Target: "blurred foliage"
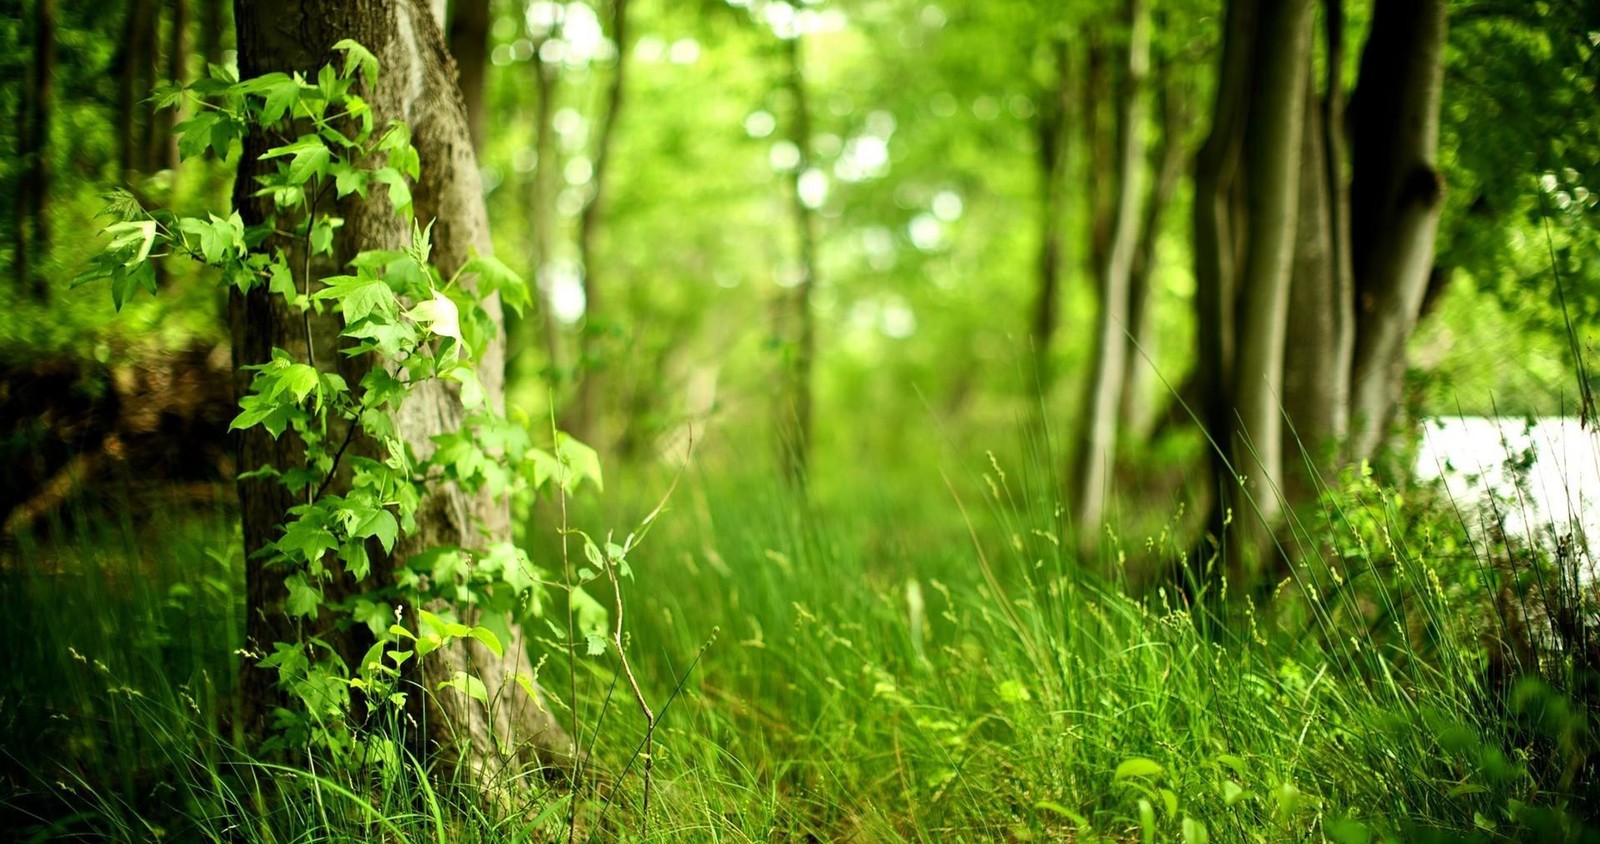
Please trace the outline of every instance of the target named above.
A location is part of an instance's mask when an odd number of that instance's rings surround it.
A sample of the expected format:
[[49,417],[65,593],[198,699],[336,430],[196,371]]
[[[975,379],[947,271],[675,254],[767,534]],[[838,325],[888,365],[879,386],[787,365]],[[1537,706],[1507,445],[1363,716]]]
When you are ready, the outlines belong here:
[[[1121,37],[1115,3],[860,1],[790,4],[776,0],[631,4],[628,44],[606,40],[604,3],[491,2],[486,104],[491,126],[481,158],[500,257],[553,292],[568,330],[599,335],[596,367],[609,373],[601,447],[680,452],[691,423],[714,420],[733,449],[771,412],[770,380],[781,360],[772,329],[777,307],[797,275],[788,171],[797,157],[785,131],[794,105],[783,83],[782,37],[802,37],[821,234],[818,290],[820,449],[842,461],[894,465],[943,440],[970,447],[1009,438],[1035,403],[1025,367],[1039,233],[1038,125],[1055,83],[1051,44],[1083,34],[1107,44]],[[1453,9],[1440,151],[1449,189],[1438,262],[1457,276],[1414,346],[1423,411],[1560,410],[1570,363],[1551,253],[1583,344],[1600,311],[1596,194],[1584,183],[1600,162],[1595,54],[1600,15],[1591,4],[1473,0]],[[51,212],[58,234],[46,264],[59,289],[90,254],[99,194],[116,183],[117,79],[127,59],[122,15],[73,3],[60,10]],[[41,310],[5,287],[0,348],[7,357],[118,353],[140,344],[173,345],[222,335],[212,286],[174,276],[175,307],[145,305],[115,324],[104,301],[60,294]],[[1056,441],[1073,431],[1095,305],[1088,255],[1089,192],[1076,180],[1068,189],[1066,282],[1055,368],[1064,375],[1045,401]],[[1193,358],[1186,184],[1164,216],[1155,271],[1156,367],[1173,390]],[[1215,0],[1159,0],[1155,48],[1201,116],[1178,141],[1192,149],[1204,132],[1222,11]],[[592,186],[594,136],[618,49],[629,51],[627,97],[617,126],[596,253],[607,305],[582,323],[577,216]],[[222,166],[194,161],[181,172],[130,175],[143,196],[179,208],[210,205],[229,189]],[[544,270],[531,266],[533,175],[542,164],[561,174],[552,257]],[[563,395],[535,341],[513,366],[513,401],[536,415]],[[559,69],[553,110],[559,160],[537,162],[533,50]],[[0,78],[21,83],[30,56],[26,15],[0,20]],[[0,194],[18,185],[14,132],[0,131]],[[0,85],[0,124],[15,126],[23,85]],[[1071,174],[1088,174],[1087,151],[1071,143]],[[203,16],[189,15],[189,45],[202,43]],[[1368,3],[1350,4],[1352,25],[1368,18]],[[11,204],[0,207],[0,228],[12,228]],[[162,17],[161,44],[171,45],[170,17]]]

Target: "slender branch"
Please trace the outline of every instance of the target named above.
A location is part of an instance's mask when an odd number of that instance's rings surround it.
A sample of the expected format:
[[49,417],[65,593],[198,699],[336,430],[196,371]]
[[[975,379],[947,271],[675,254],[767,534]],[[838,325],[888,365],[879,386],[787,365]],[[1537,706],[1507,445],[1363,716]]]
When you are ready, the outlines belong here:
[[[583,759],[581,749],[582,732],[579,717],[574,620],[571,597],[574,589],[569,547],[570,526],[565,485],[558,483],[557,489],[560,506],[560,526],[563,579],[569,596],[566,609],[566,642],[571,703],[574,768],[573,773],[573,792],[569,801],[568,822],[568,844],[576,844],[577,790],[580,784]],[[552,402],[550,422],[553,435],[558,434]]]
[[311,292],[311,261],[313,249],[311,239],[315,224],[317,207],[321,202],[326,185],[325,180],[320,180],[308,207],[304,238],[305,242],[305,251],[303,261],[303,294],[308,301],[302,311],[303,322],[307,352],[307,362],[312,368],[316,368],[316,362],[311,324],[310,302]]
[[620,666],[632,693],[645,718],[646,728],[644,742],[644,764],[642,778],[641,840],[648,840],[648,827],[653,761],[653,735],[657,721],[656,715],[650,706],[635,676],[623,645],[624,605],[618,578],[616,562],[607,555],[604,568],[613,591],[615,607],[615,620],[613,634],[613,642],[617,650]]
[[338,470],[342,457],[353,440],[355,432],[358,427],[361,414],[364,410],[363,406],[350,421],[343,440],[335,453],[327,474],[308,503],[313,503],[322,496],[333,480]]

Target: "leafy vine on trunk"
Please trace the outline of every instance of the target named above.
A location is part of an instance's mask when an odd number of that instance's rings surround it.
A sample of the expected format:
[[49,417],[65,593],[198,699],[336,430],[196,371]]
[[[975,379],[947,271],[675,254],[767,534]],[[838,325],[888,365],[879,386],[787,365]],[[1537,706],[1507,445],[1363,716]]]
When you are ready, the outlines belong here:
[[[420,177],[425,159],[404,119],[383,117],[377,55],[348,37],[330,45],[345,58],[314,73],[272,71],[243,81],[214,66],[212,77],[166,95],[164,105],[186,104],[196,115],[177,126],[179,154],[242,158],[239,193],[253,203],[226,216],[187,217],[143,206],[124,193],[109,205],[111,242],[80,280],[106,279],[118,308],[141,289],[156,293],[154,262],[170,255],[211,267],[235,295],[236,353],[244,387],[232,428],[242,434],[250,612],[249,645],[258,661],[244,676],[246,718],[268,746],[314,748],[340,758],[376,750],[372,742],[400,739],[443,751],[486,787],[519,760],[559,764],[577,754],[539,687],[517,623],[544,615],[549,581],[490,519],[511,500],[601,479],[595,453],[562,434],[544,449],[502,411],[492,353],[502,338],[499,304],[521,310],[531,299],[525,282],[488,254],[473,254],[447,268],[436,226],[414,218],[423,201],[438,203],[439,185]],[[370,236],[386,214],[407,237],[391,249]],[[606,626],[604,610],[588,599],[579,632],[597,634]],[[406,737],[374,727],[426,723],[425,735]]]

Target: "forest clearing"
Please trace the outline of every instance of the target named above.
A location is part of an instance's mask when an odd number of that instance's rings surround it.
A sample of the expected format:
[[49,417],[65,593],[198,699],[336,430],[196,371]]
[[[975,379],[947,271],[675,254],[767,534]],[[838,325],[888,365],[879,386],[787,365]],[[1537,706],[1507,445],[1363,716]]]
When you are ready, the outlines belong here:
[[1600,419],[1592,367],[1600,315],[1600,108],[1600,6],[1584,0],[239,0],[13,0],[0,25],[0,548],[0,840],[275,842],[1600,842]]

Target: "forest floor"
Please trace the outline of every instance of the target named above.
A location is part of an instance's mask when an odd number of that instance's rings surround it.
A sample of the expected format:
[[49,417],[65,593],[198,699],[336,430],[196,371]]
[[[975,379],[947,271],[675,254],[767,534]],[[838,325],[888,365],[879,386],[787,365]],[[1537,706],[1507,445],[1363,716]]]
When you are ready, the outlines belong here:
[[[1055,511],[994,463],[947,487],[933,479],[918,496],[868,490],[803,507],[765,478],[686,477],[637,555],[625,596],[628,654],[662,723],[655,734],[646,813],[641,716],[618,685],[615,654],[588,658],[545,635],[541,679],[589,749],[594,777],[518,782],[515,812],[491,812],[461,787],[433,782],[426,759],[349,771],[247,756],[229,726],[244,610],[236,513],[224,487],[212,508],[150,498],[129,506],[83,503],[54,521],[55,540],[17,539],[0,573],[0,825],[19,840],[396,841],[1335,841],[1595,841],[1592,714],[1553,683],[1496,679],[1484,592],[1461,586],[1490,563],[1463,558],[1447,532],[1431,533],[1411,504],[1367,481],[1351,490],[1319,541],[1343,548],[1343,567],[1218,612],[1190,613],[1177,591],[1136,584],[1139,570],[1183,555],[1172,530],[1108,540],[1105,566],[1093,574],[1062,548]],[[641,477],[619,486],[639,493],[573,504],[573,527],[624,534],[668,483]],[[535,559],[560,568],[550,511],[534,518]]]

